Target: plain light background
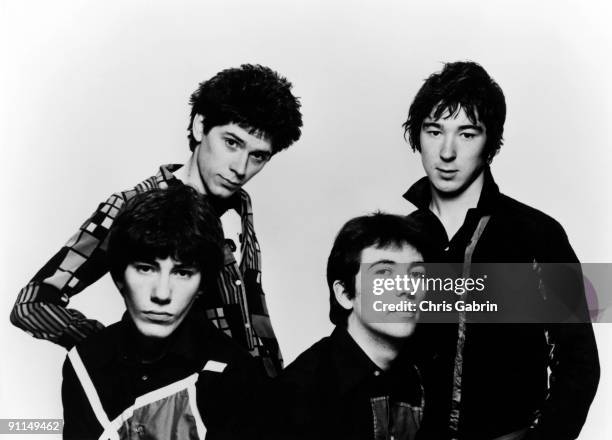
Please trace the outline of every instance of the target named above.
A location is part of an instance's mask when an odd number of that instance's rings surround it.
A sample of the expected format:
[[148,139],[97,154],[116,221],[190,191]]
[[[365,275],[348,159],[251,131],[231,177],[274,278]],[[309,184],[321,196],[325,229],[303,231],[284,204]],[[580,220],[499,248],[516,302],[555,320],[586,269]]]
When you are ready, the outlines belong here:
[[[2,213],[0,217],[1,250],[0,303],[0,418],[61,418],[61,366],[66,352],[61,347],[34,339],[9,324],[8,316],[18,291],[61,246],[104,198],[155,173],[161,163],[184,162],[189,154],[186,133],[189,95],[199,83],[222,69],[248,62],[268,65],[289,78],[303,104],[304,125],[302,140],[277,156],[246,188],[253,198],[256,228],[263,254],[263,282],[272,319],[287,364],[329,331],[325,264],[335,234],[347,219],[379,209],[407,215],[413,208],[400,195],[423,174],[419,159],[404,140],[401,126],[412,98],[427,76],[442,67],[442,62],[468,59],[480,62],[505,90],[508,109],[504,145],[493,163],[493,173],[503,192],[554,216],[565,228],[582,262],[612,262],[610,110],[612,78],[610,12],[603,1],[329,1],[215,1],[201,2],[0,0],[0,124]],[[603,378],[581,439],[612,438],[609,409],[612,404],[612,325],[596,326]],[[108,276],[73,299],[70,305],[107,324],[118,320],[124,307]]]

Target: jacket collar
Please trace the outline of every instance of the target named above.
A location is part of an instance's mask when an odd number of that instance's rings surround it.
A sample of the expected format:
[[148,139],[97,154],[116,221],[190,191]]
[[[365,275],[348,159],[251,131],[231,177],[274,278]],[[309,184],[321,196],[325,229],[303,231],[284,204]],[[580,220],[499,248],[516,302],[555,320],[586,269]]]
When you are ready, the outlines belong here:
[[[488,213],[492,211],[500,195],[499,187],[495,182],[489,166],[486,166],[484,170],[484,182],[477,206],[477,210]],[[431,188],[429,180],[427,176],[425,176],[412,185],[403,195],[405,199],[415,205],[418,209],[425,210],[429,210],[429,206],[431,201]]]

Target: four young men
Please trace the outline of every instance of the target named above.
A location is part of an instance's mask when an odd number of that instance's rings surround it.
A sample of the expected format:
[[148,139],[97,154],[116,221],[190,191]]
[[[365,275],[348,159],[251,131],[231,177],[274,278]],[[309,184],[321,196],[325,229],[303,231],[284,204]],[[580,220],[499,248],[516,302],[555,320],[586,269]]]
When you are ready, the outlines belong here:
[[[426,175],[403,196],[418,208],[406,219],[381,213],[348,221],[337,237],[328,262],[331,320],[337,327],[331,335],[304,352],[272,385],[267,413],[258,420],[265,438],[286,438],[461,439],[573,439],[579,433],[598,385],[599,369],[596,345],[588,318],[579,323],[539,322],[528,324],[473,324],[469,314],[459,312],[457,325],[426,323],[413,334],[418,312],[392,312],[373,318],[367,313],[368,275],[424,277],[424,261],[460,263],[462,276],[474,276],[479,263],[524,263],[531,281],[522,289],[502,293],[506,302],[519,306],[536,303],[545,310],[551,296],[559,295],[586,312],[582,282],[578,273],[561,287],[542,267],[545,263],[578,263],[562,227],[553,219],[500,193],[488,167],[502,144],[506,108],[502,90],[480,65],[472,62],[456,62],[428,78],[415,97],[404,127],[414,150],[419,150]],[[132,420],[122,429],[151,430],[164,439],[163,428],[145,405],[138,415],[133,403],[162,385],[197,374],[204,360],[220,362],[196,345],[173,343],[180,340],[223,341],[216,332],[224,332],[262,363],[270,377],[283,367],[261,289],[259,248],[253,229],[250,199],[241,187],[263,168],[272,155],[299,139],[301,123],[298,100],[290,93],[291,84],[266,67],[248,65],[223,71],[201,85],[193,95],[189,137],[192,156],[185,166],[162,166],[159,173],[128,191],[116,194],[103,204],[21,292],[11,316],[12,322],[34,335],[69,347],[87,338],[86,342],[70,354],[65,369],[64,398],[67,432],[82,433],[67,415],[89,399],[99,429],[120,432],[116,420]],[[216,254],[213,248],[192,253],[194,246],[183,248],[186,238],[167,244],[162,237],[181,236],[180,226],[169,221],[164,226],[140,223],[134,207],[150,193],[161,198],[158,188],[175,190],[186,185],[207,196],[215,215],[205,221],[214,237],[217,218],[224,225],[224,267],[198,300],[194,281],[216,268],[212,261],[200,265],[196,253]],[[117,325],[93,337],[101,325],[66,307],[70,298],[110,270],[127,303],[128,315]],[[106,353],[94,353],[93,344],[103,347],[111,340],[126,342],[138,365],[124,368],[133,378],[145,367],[169,356],[177,369],[148,383],[148,373],[123,397],[104,395],[120,383],[105,377]],[[169,333],[163,308],[173,300],[151,293],[143,306],[133,295],[151,273],[167,286],[172,277],[191,282],[188,296],[182,299],[182,319]],[[113,236],[123,234],[120,224],[108,240],[110,226],[125,208],[125,219],[134,216],[134,235],[152,230],[163,244],[133,242],[138,251],[122,257],[113,250]],[[242,369],[252,375],[249,380],[225,381],[206,375],[217,393],[248,393],[259,379],[246,358]],[[209,424],[198,422],[193,405],[188,410],[184,401],[174,414],[187,414],[197,422],[179,423],[179,432],[200,431],[198,426],[220,426],[212,414]],[[83,372],[89,372],[107,418],[103,424],[93,395]],[[407,302],[418,305],[424,292],[398,292]],[[199,393],[196,406],[204,420],[216,410],[200,405]],[[503,273],[492,286],[508,285]],[[217,414],[224,414],[226,403],[220,398]],[[183,366],[174,355],[189,357]],[[83,417],[93,427],[93,415]],[[151,337],[164,343],[150,345]]]

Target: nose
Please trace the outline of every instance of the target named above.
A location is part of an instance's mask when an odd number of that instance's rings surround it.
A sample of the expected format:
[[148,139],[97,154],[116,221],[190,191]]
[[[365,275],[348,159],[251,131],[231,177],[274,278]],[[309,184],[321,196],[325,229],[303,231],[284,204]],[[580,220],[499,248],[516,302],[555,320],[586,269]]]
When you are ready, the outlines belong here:
[[448,162],[453,160],[456,158],[456,154],[455,137],[451,135],[446,135],[443,140],[440,151],[440,157],[443,161]]
[[230,163],[230,169],[239,179],[243,179],[246,174],[248,163],[248,152],[241,150],[235,155]]
[[170,303],[172,295],[172,288],[169,274],[160,274],[157,280],[154,284],[152,288],[151,295],[151,301],[157,304],[162,305]]

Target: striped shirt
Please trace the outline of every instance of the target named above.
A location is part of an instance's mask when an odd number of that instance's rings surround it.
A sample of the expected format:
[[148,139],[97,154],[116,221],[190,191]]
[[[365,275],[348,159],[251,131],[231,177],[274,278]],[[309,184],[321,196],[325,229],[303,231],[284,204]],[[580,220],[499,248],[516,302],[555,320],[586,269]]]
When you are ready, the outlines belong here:
[[[104,327],[100,322],[87,318],[79,311],[68,307],[70,299],[108,272],[107,247],[109,229],[120,210],[130,198],[139,193],[152,189],[182,184],[173,174],[182,165],[163,165],[157,174],[141,182],[132,189],[111,195],[106,201],[100,204],[94,213],[19,293],[11,315],[11,322],[37,338],[45,339],[69,348]],[[216,292],[210,292],[196,305],[205,308],[207,317],[218,328],[234,339],[255,357],[261,360],[268,374],[274,377],[282,367],[282,359],[277,341],[272,328],[261,283],[261,256],[253,225],[253,215],[250,196],[241,188],[235,195],[242,224],[241,262],[236,261],[230,248],[226,245],[224,266],[219,275]]]

